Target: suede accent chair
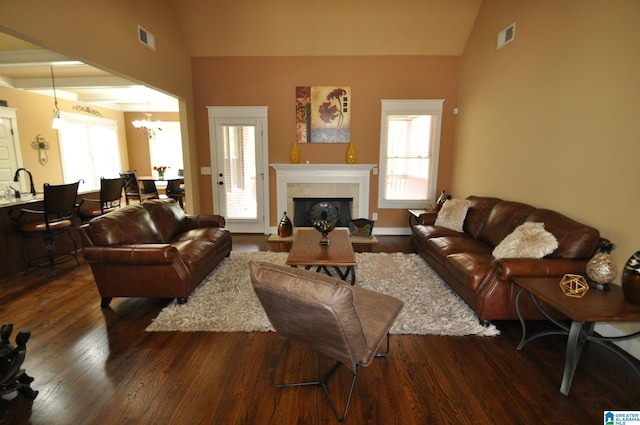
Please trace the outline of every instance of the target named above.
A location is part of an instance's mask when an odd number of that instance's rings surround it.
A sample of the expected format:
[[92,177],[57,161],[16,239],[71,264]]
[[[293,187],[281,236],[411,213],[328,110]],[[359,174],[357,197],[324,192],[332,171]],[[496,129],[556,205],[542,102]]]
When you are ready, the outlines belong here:
[[[403,302],[393,297],[362,288],[345,284],[342,280],[306,270],[260,262],[250,262],[250,274],[253,287],[272,325],[283,342],[270,377],[271,385],[278,388],[309,385],[320,385],[337,419],[342,422],[346,417],[360,367],[368,366],[376,356],[383,357],[389,352],[389,331],[403,307]],[[307,346],[337,361],[320,380],[290,383],[275,383],[276,371],[290,340]],[[350,368],[354,373],[343,414],[339,414],[327,387],[327,381],[342,364]],[[378,349],[386,337],[386,352],[379,354]]]

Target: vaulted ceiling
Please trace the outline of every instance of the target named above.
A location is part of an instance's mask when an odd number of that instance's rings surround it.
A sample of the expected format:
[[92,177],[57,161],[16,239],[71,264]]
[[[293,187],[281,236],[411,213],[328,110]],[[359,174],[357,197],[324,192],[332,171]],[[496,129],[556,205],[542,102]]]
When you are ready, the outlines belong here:
[[[383,0],[351,0],[332,7],[321,7],[316,3],[301,3],[294,0],[272,0],[268,2],[226,2],[202,0],[169,0],[184,38],[185,47],[192,57],[213,56],[331,56],[356,55],[461,55],[481,4],[482,0],[401,0],[394,2]],[[78,62],[0,32],[0,86],[52,94],[51,68],[54,72],[57,95],[76,101],[126,111],[177,111],[178,107],[176,99],[91,66]]]

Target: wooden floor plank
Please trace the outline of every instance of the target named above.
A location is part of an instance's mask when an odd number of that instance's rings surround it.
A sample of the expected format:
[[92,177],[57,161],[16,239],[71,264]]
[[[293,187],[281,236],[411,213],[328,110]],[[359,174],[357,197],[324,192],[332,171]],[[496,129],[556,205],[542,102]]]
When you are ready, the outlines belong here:
[[[275,333],[144,332],[146,328],[169,301],[156,299],[114,299],[110,308],[103,309],[88,265],[60,264],[58,278],[51,278],[46,268],[0,282],[0,321],[14,323],[14,334],[21,329],[32,330],[24,368],[34,379],[33,388],[41,392],[33,403],[19,396],[0,400],[0,408],[6,424],[58,425],[77,424],[336,424],[334,416],[319,388],[272,389],[268,376],[281,342]],[[556,336],[533,341],[520,352],[515,349],[521,335],[518,321],[495,322],[502,335],[495,337],[393,336],[390,355],[361,370],[346,424],[537,424],[541,423],[588,424],[602,423],[604,410],[640,410],[640,399],[637,394],[640,378],[629,371],[624,361],[598,345],[591,345],[581,358],[569,397],[559,394],[564,358],[564,339]],[[301,347],[292,347],[290,367],[284,370],[291,375],[314,375],[330,365],[332,360]],[[233,235],[234,251],[288,250],[286,243],[269,243],[265,235]],[[379,244],[362,248],[378,252],[412,252],[407,236],[378,236]],[[350,375],[342,369],[331,384],[339,400],[343,401]]]

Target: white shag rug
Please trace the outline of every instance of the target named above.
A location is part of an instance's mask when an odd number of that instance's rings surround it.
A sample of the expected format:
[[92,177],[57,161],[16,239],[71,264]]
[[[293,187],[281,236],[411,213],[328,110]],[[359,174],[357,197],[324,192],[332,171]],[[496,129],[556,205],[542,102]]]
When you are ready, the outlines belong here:
[[[468,306],[427,264],[419,255],[398,253],[356,253],[356,285],[394,296],[404,301],[405,305],[391,330],[393,334],[441,335],[460,336],[469,335],[492,336],[500,334],[494,325],[482,326],[476,315]],[[284,265],[288,254],[272,252],[249,252],[233,251],[192,293],[187,303],[181,305],[174,301],[162,310],[146,330],[152,332],[156,331],[263,332],[273,330],[250,282],[248,262],[254,260]]]

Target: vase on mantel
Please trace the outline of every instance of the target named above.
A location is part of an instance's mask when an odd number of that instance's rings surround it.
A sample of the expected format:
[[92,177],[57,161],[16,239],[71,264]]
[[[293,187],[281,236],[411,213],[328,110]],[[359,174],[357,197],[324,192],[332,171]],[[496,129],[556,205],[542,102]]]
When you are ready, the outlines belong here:
[[290,163],[293,164],[298,164],[300,161],[300,152],[297,140],[294,140],[294,141],[291,147],[290,154]]
[[350,141],[347,148],[346,155],[346,163],[349,164],[355,164],[356,162],[357,156],[355,146],[353,142],[354,141]]

